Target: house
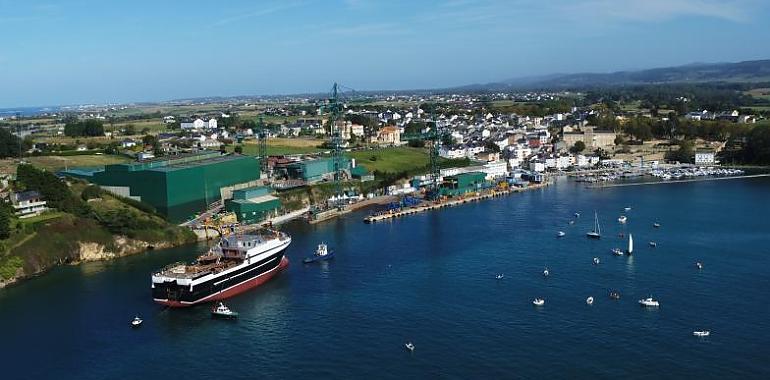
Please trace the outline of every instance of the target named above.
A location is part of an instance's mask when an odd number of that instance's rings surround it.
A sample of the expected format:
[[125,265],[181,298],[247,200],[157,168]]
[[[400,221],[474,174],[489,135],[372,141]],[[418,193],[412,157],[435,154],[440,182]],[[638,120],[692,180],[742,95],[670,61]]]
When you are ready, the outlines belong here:
[[379,144],[390,145],[400,145],[400,128],[391,126],[381,128],[376,137],[374,142]]
[[697,149],[695,153],[695,165],[712,165],[716,163],[715,155],[715,151],[710,149]]
[[136,146],[136,141],[135,141],[132,139],[125,139],[121,141],[121,147],[124,148],[130,148]]
[[185,121],[180,124],[181,129],[205,129],[203,128],[210,129],[217,129],[217,121],[214,117],[208,120],[204,120],[200,118],[190,121]]
[[38,191],[30,190],[28,191],[16,192],[11,195],[12,204],[16,215],[20,218],[26,218],[38,215],[47,210],[46,201],[42,199],[42,197]]
[[562,139],[567,147],[572,147],[578,141],[582,141],[588,149],[605,148],[610,147],[615,145],[615,139],[618,135],[612,131],[598,131],[593,128],[595,127],[587,126],[579,132],[566,132],[562,133]]
[[464,147],[459,147],[449,148],[441,147],[439,151],[439,156],[444,158],[451,159],[455,159],[462,158],[466,157],[467,151]]
[[485,180],[492,180],[498,178],[505,177],[507,174],[507,161],[496,161],[494,162],[489,162],[483,165],[482,172],[486,174]]
[[215,139],[209,138],[207,138],[203,140],[198,142],[198,147],[202,149],[217,149],[223,144],[219,141]]

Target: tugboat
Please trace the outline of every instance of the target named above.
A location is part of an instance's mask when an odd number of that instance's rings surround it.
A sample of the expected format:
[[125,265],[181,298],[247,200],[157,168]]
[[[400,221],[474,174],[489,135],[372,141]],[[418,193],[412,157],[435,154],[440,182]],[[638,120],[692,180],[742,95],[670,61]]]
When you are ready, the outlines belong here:
[[213,306],[211,313],[213,318],[234,319],[238,317],[239,313],[233,311],[221,302],[219,302],[214,308]]
[[313,256],[308,257],[303,260],[303,263],[311,263],[315,262],[328,260],[334,257],[334,252],[329,250],[327,244],[321,242],[317,247],[317,248]]
[[131,322],[131,326],[134,328],[140,327],[143,322],[143,321],[140,317],[136,316],[135,317]]

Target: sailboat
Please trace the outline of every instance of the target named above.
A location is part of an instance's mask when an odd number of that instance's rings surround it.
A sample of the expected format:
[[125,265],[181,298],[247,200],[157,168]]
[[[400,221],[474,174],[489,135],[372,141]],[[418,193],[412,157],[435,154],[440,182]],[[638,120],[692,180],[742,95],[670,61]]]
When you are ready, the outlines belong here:
[[589,232],[586,234],[588,238],[599,239],[601,238],[601,231],[600,226],[598,220],[598,215],[595,211],[595,224],[593,230]]
[[633,250],[633,241],[632,234],[629,234],[628,247],[627,254],[630,255],[632,254]]

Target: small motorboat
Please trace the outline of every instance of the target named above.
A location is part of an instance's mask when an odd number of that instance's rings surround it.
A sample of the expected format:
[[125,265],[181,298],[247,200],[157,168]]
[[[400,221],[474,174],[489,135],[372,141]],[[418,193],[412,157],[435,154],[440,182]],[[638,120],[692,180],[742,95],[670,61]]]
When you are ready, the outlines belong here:
[[653,298],[651,297],[646,297],[648,298],[641,299],[637,302],[643,307],[659,307],[659,302]]
[[697,268],[698,269],[703,269],[703,264],[700,262],[696,262],[695,265]]
[[710,335],[710,331],[708,330],[704,330],[700,331],[693,331],[693,335],[697,337],[707,337]]
[[140,317],[136,316],[135,317],[130,323],[133,328],[140,327],[143,322],[143,321]]
[[625,215],[621,215],[618,219],[618,222],[622,224],[625,224],[627,221],[627,217]]
[[624,210],[626,212],[630,211],[632,208],[630,207],[625,207]]
[[598,257],[594,257],[593,259],[593,263],[594,265],[598,265],[600,263],[600,259]]
[[532,302],[534,306],[543,306],[545,302],[544,299],[539,298],[535,298]]
[[570,220],[569,223],[570,225],[574,225],[575,221],[574,220]]
[[574,214],[575,218],[579,218],[580,217],[580,213],[576,212]]
[[654,247],[653,248],[657,246],[656,242],[652,241],[649,242],[650,247]]
[[558,231],[557,236],[558,237],[560,238],[565,236],[566,234],[566,233],[562,231]]
[[238,317],[239,313],[233,311],[221,302],[219,302],[216,306],[212,308],[211,313],[212,317],[217,318],[230,319],[234,319]]
[[590,296],[586,299],[586,304],[591,305],[593,304],[594,300],[594,298]]
[[621,295],[619,291],[613,290],[609,292],[609,297],[614,300],[619,300],[621,297]]
[[545,268],[543,271],[543,276],[545,277],[549,276],[549,272],[548,268]]
[[413,352],[415,348],[414,344],[412,342],[408,342],[405,344],[405,348],[411,352]]
[[658,228],[662,225],[660,223],[656,222],[654,224],[653,222],[653,226],[654,228]]
[[622,250],[619,248],[614,248],[610,251],[616,256],[623,256],[624,254],[623,250]]
[[504,274],[498,274],[494,277],[498,280],[499,280],[504,278]]
[[302,263],[311,263],[328,260],[334,257],[334,252],[328,249],[327,243],[320,243],[317,248],[313,255],[304,259]]

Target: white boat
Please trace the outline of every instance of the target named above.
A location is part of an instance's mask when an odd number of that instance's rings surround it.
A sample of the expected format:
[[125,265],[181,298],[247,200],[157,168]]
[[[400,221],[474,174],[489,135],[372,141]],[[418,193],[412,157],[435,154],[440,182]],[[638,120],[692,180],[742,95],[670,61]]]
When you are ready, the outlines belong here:
[[619,256],[623,256],[624,253],[623,252],[620,248],[613,248],[611,251],[614,255]]
[[220,302],[214,306],[211,311],[212,317],[216,318],[233,319],[238,317],[239,313],[233,311],[226,306],[223,302]]
[[139,327],[143,322],[143,321],[140,317],[136,316],[135,317],[131,322],[131,326],[134,327]]
[[628,245],[627,254],[630,255],[633,253],[633,241],[632,234],[629,234]]
[[575,218],[579,218],[580,217],[580,213],[575,212],[574,214]]
[[414,344],[410,342],[407,342],[405,345],[406,349],[407,349],[411,352],[413,352],[415,348]]
[[589,305],[592,305],[594,301],[594,298],[590,296],[586,299],[586,303]]
[[710,331],[708,330],[704,330],[700,331],[693,331],[693,335],[699,337],[706,337],[710,335]]
[[659,307],[659,302],[653,298],[651,297],[647,297],[649,298],[641,299],[638,301],[641,306],[646,307]]
[[504,275],[502,274],[498,274],[497,276],[496,274],[496,279],[498,279],[499,280],[504,278]]
[[593,260],[594,265],[598,265],[600,263],[600,259],[598,257],[594,257]]
[[656,242],[652,241],[650,241],[649,244],[651,247],[655,247],[657,246]]
[[543,276],[545,277],[549,276],[549,272],[548,268],[545,268],[543,272]]
[[656,222],[654,224],[653,222],[653,226],[654,228],[658,228],[662,225],[660,223]]
[[625,215],[621,215],[618,219],[618,222],[622,224],[625,224],[627,221],[627,217]]
[[563,237],[567,234],[566,233],[562,231],[558,231],[557,236],[558,237]]
[[626,212],[630,211],[631,209],[631,207],[625,207],[624,210]]
[[535,298],[532,302],[534,306],[543,306],[545,302],[544,299],[539,298]]
[[702,269],[703,268],[703,264],[700,262],[696,262],[696,264],[695,264],[698,269]]
[[598,220],[598,215],[595,211],[595,222],[593,230],[589,232],[586,234],[588,238],[600,239],[601,235],[601,231],[600,226]]

